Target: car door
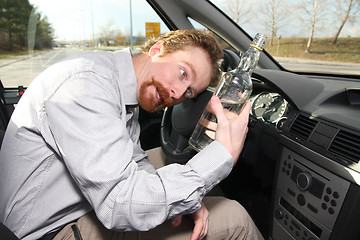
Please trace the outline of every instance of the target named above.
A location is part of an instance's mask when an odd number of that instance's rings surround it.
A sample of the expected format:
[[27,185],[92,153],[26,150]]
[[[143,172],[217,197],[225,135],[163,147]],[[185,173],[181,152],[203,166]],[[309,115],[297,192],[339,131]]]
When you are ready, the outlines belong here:
[[19,86],[18,88],[5,88],[0,79],[0,143],[1,143],[7,126],[10,119],[12,113],[16,104],[19,100],[21,96],[24,92],[24,90],[23,86]]

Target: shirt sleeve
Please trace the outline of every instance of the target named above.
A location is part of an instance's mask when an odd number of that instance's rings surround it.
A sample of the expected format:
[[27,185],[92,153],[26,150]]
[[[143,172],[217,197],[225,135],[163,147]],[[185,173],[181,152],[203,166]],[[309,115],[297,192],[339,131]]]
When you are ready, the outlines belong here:
[[[119,102],[118,91],[111,81],[100,76],[84,73],[64,82],[45,104],[45,110],[47,121],[59,154],[64,161],[72,177],[86,199],[94,209],[98,218],[107,228],[121,231],[136,230],[145,231],[155,227],[167,219],[179,214],[185,214],[193,212],[200,208],[200,203],[205,194],[216,184],[230,173],[233,162],[229,153],[216,141],[197,155],[186,165],[171,164],[156,171],[147,170],[147,162],[143,167],[139,162],[145,161],[138,155],[134,154],[134,143],[126,127],[127,122],[125,113]],[[134,160],[134,155],[140,158]]]

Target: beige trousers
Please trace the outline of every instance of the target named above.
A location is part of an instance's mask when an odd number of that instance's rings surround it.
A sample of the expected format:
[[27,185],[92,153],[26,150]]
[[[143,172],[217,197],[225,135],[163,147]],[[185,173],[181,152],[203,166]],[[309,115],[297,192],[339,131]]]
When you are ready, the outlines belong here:
[[[99,221],[96,217],[93,211],[74,222],[67,225],[56,235],[55,240],[74,240],[75,238],[72,225],[76,224],[81,234],[82,240],[160,240],[164,239],[169,240],[186,240],[190,238],[194,225],[192,218],[188,216],[183,217],[181,225],[175,228],[171,227],[168,220],[159,226],[151,230],[144,232],[118,232],[106,229]],[[209,211],[209,226],[208,233],[205,239],[208,240],[235,239],[240,239],[259,240],[263,238],[253,221],[244,208],[236,201],[217,196],[203,198],[203,203]],[[150,160],[153,165],[157,168],[166,165],[166,160],[160,148],[147,151]]]

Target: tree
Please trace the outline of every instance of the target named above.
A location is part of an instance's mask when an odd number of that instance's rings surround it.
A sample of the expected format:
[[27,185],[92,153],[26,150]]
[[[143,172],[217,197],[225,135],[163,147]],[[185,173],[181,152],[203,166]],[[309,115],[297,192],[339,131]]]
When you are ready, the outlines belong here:
[[261,11],[265,17],[263,18],[262,22],[266,29],[271,33],[270,36],[270,45],[273,45],[273,39],[277,34],[279,29],[283,27],[287,24],[288,16],[290,15],[286,13],[289,12],[288,6],[285,4],[284,0],[267,0],[263,7],[262,6],[260,11]]
[[0,8],[1,12],[0,21],[0,30],[5,33],[4,40],[6,41],[5,45],[7,50],[13,50],[14,45],[19,46],[24,46],[25,44],[26,33],[28,20],[33,6],[30,5],[28,0],[0,0]]
[[251,4],[251,2],[244,0],[228,0],[224,2],[226,4],[225,8],[229,16],[230,17],[239,25],[246,22],[250,21],[253,16],[252,14],[252,10],[253,4]]
[[303,0],[298,4],[297,4],[293,6],[300,10],[298,10],[300,22],[304,23],[304,27],[308,27],[307,23],[310,23],[310,27],[309,29],[310,31],[308,40],[305,52],[310,53],[311,51],[312,42],[316,31],[318,29],[325,30],[326,26],[322,24],[323,22],[327,20],[328,12],[328,5],[326,1],[327,0]]
[[37,40],[35,44],[31,43],[30,46],[40,49],[45,47],[48,48],[52,46],[53,34],[53,30],[46,17],[42,17],[33,7],[28,0],[0,0],[0,38],[0,46],[7,50],[12,51],[16,49],[26,48],[29,41]]
[[53,40],[54,32],[51,26],[48,21],[47,17],[45,15],[42,19],[39,14],[39,16],[37,24],[37,28],[35,45],[35,49],[51,48]]
[[115,30],[114,27],[114,20],[109,20],[106,24],[106,25],[101,27],[100,32],[100,34],[99,41],[103,44],[107,46],[110,44],[110,41],[117,41],[117,37],[121,36],[121,32],[119,30]]
[[[347,21],[352,18],[352,11],[359,1],[360,0],[338,0],[337,3],[337,10],[336,12],[339,16],[339,20],[340,18],[341,22],[340,26],[335,35],[333,39],[333,44],[336,44],[337,41],[342,29]],[[345,9],[345,14],[344,12]]]
[[311,46],[315,29],[316,20],[316,16],[318,7],[319,0],[315,0],[314,2],[312,14],[312,20],[311,25],[310,34],[307,45],[306,50],[307,53],[310,53]]

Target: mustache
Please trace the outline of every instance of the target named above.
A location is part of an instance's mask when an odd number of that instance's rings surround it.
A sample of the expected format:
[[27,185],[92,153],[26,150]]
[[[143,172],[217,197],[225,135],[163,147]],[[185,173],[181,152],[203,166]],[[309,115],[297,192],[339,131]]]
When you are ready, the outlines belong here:
[[151,84],[155,86],[158,92],[159,96],[162,101],[162,105],[166,107],[167,106],[172,106],[173,104],[173,100],[170,96],[168,91],[166,90],[162,84],[154,79],[154,77],[152,77],[151,82]]
[[166,107],[175,105],[174,104],[174,100],[170,97],[169,93],[166,89],[162,84],[161,82],[157,81],[152,76],[151,80],[144,82],[140,88],[140,92],[141,94],[145,94],[146,88],[150,86],[154,86],[155,87],[159,97],[160,101],[154,100],[156,99],[150,99],[150,100],[143,98],[140,94],[139,100],[140,106],[147,111],[152,112],[154,112]]

